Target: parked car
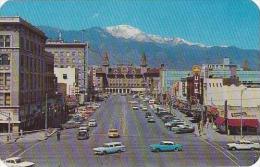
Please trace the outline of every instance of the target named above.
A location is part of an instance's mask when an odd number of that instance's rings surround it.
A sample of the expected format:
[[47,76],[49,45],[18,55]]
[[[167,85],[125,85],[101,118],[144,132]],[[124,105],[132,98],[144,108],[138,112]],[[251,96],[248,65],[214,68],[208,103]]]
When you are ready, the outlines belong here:
[[148,110],[147,106],[143,106],[142,109],[143,111],[147,111]]
[[150,145],[150,150],[153,152],[171,151],[182,151],[183,149],[183,145],[174,143],[175,142],[169,141],[162,141],[158,144],[154,144]]
[[195,130],[195,128],[191,126],[185,126],[181,127],[174,132],[178,134],[187,133],[193,133]]
[[90,119],[88,123],[88,126],[91,127],[96,127],[97,125],[97,123],[95,119]]
[[80,140],[84,140],[89,138],[89,134],[87,130],[80,130],[77,135],[77,139]]
[[77,129],[80,131],[89,131],[89,127],[87,126],[79,125],[81,126]]
[[145,114],[145,118],[147,118],[152,115],[151,114],[150,112],[146,112]]
[[235,143],[228,143],[227,145],[227,149],[232,150],[253,150],[260,149],[260,145],[259,143],[255,143],[251,141],[243,140],[241,140]]
[[150,123],[155,123],[156,122],[154,118],[152,117],[149,118],[148,116],[147,122]]
[[165,127],[169,129],[170,130],[172,130],[172,127],[178,127],[178,125],[183,125],[186,123],[182,122],[167,122],[166,124],[165,122]]
[[112,142],[108,143],[105,143],[102,147],[98,147],[93,149],[95,155],[96,154],[102,155],[106,154],[115,153],[122,152],[126,151],[126,147],[120,142]]
[[140,108],[137,106],[133,106],[132,109],[134,110],[138,110]]
[[35,163],[27,161],[25,161],[20,157],[12,157],[7,159],[3,162],[9,167],[34,167],[35,165]]
[[108,133],[108,137],[112,138],[116,138],[120,137],[118,130],[119,129],[109,129]]
[[74,121],[69,121],[64,124],[62,124],[62,129],[66,129],[77,128],[81,125]]

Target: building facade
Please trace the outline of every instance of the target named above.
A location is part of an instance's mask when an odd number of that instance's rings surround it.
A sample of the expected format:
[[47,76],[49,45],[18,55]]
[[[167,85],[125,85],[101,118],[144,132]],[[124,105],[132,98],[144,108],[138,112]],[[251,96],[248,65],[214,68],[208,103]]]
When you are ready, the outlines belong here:
[[75,96],[78,88],[78,73],[76,68],[69,67],[63,68],[59,68],[55,67],[54,70],[55,76],[57,77],[57,81],[59,84],[62,83],[66,84],[66,93],[65,95]]
[[191,75],[192,71],[179,71],[171,69],[164,69],[166,70],[161,70],[160,73],[160,86],[162,94],[164,94],[171,89],[173,85],[179,81],[181,81],[181,78],[185,78],[190,75]]
[[54,64],[54,60],[52,54],[46,52],[45,47],[46,35],[38,29],[19,17],[0,17],[0,114],[0,132],[7,132],[8,126],[8,118],[10,115],[11,121],[11,130],[18,133],[19,127],[24,130],[32,128],[39,128],[44,111],[46,111],[46,95],[49,100],[55,97],[55,85]]
[[63,42],[61,39],[57,41],[48,41],[46,44],[46,50],[51,53],[54,54],[54,66],[57,68],[68,68],[68,67],[72,68],[76,68],[78,73],[78,81],[77,81],[79,89],[80,94],[84,96],[87,90],[88,79],[87,74],[88,69],[87,64],[86,54],[87,44],[85,43],[77,43],[79,42],[71,43],[67,43]]
[[154,95],[158,94],[158,86],[159,82],[160,68],[149,68],[146,61],[146,55],[142,55],[141,61],[141,65],[139,67],[131,65],[124,65],[110,66],[108,54],[106,53],[103,58],[103,63],[101,68],[95,69],[95,76],[94,81],[96,85],[96,90],[109,93],[123,93],[121,94],[130,93],[140,93],[140,92]]

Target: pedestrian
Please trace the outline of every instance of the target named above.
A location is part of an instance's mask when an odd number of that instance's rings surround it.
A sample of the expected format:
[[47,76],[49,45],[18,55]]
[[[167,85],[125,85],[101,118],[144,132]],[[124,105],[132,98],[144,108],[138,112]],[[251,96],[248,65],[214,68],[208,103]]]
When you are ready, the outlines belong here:
[[60,141],[61,133],[59,129],[57,132],[57,141]]

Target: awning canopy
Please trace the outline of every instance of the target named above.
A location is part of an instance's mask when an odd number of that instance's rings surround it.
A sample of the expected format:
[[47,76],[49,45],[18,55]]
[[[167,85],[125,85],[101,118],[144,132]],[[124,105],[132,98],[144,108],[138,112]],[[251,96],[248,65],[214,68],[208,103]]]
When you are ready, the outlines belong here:
[[[242,119],[242,126],[244,126],[256,128],[259,126],[259,122],[258,119]],[[240,127],[241,125],[241,120],[239,119],[228,119],[227,123],[229,127],[230,126],[235,127]],[[217,117],[215,121],[215,124],[218,125],[223,125],[225,121],[226,120],[222,117]]]
[[223,117],[217,117],[215,121],[216,126],[217,125],[221,125],[224,124],[225,120]]
[[[242,119],[242,126],[245,126],[257,128],[259,125],[258,119]],[[228,119],[228,126],[236,127],[240,127],[241,125],[241,120],[239,119]]]

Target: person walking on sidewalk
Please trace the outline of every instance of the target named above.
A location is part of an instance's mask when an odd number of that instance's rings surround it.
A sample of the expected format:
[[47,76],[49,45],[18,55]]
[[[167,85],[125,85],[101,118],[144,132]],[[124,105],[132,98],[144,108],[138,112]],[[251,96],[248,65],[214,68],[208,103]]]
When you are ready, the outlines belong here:
[[59,129],[57,132],[57,141],[60,141],[61,133]]

